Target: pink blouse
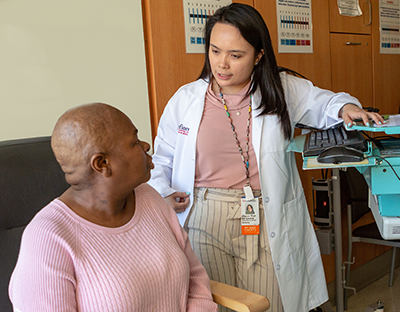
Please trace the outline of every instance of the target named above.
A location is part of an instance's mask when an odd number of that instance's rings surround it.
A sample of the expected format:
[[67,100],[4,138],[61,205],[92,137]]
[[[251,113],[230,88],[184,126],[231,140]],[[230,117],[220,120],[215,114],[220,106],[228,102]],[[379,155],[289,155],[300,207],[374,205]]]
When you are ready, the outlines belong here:
[[[212,84],[210,84],[206,93],[204,110],[198,133],[196,151],[195,187],[208,187],[229,189],[242,189],[246,181],[246,171],[224,107],[219,93],[215,93],[212,89]],[[244,155],[246,150],[246,137],[248,114],[250,98],[246,93],[250,85],[250,81],[241,91],[233,95],[229,95],[223,94]],[[255,153],[252,145],[251,120],[250,121],[249,161],[250,183],[253,190],[260,190],[260,185],[259,176]]]

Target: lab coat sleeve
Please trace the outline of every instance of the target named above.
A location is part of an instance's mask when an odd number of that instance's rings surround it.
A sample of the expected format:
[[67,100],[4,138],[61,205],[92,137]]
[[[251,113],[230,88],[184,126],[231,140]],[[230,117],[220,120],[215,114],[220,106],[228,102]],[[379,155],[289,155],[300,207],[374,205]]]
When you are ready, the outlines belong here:
[[170,100],[164,110],[159,123],[157,135],[155,139],[153,161],[155,167],[151,172],[151,178],[148,183],[160,193],[164,197],[168,196],[177,191],[171,187],[171,184],[173,165],[175,154],[175,150],[177,138],[177,133],[179,126],[178,106],[180,97],[179,94],[175,94]]
[[281,76],[287,102],[291,116],[291,119],[296,123],[300,123],[312,127],[322,129],[330,127],[342,122],[342,119],[338,117],[340,109],[346,104],[350,103],[362,107],[358,99],[344,92],[335,93],[329,90],[322,89],[315,86],[309,81],[305,79],[299,78],[289,74],[283,74]]
[[[152,171],[149,183],[152,186],[164,197],[168,196],[177,191],[184,192],[190,191],[192,194],[195,174],[195,160],[197,132],[200,124],[203,111],[206,91],[209,84],[206,80],[199,79],[180,88],[169,101],[165,108],[159,124],[157,136],[155,140],[153,162],[155,167]],[[190,196],[191,203],[193,203],[193,195]]]

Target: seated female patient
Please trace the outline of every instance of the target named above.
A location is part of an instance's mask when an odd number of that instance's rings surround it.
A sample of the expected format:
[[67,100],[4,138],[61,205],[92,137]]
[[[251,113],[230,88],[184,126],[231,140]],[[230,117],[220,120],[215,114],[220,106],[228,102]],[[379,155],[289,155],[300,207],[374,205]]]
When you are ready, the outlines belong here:
[[58,121],[53,132],[51,143],[53,151],[65,174],[66,181],[70,184],[70,188],[40,211],[25,229],[22,239],[18,261],[10,281],[9,294],[15,311],[107,311],[216,311],[217,307],[211,297],[209,277],[192,250],[187,236],[180,226],[174,211],[155,190],[146,183],[150,177],[150,171],[153,167],[152,158],[146,153],[150,148],[149,144],[138,139],[138,131],[127,116],[115,108],[100,102],[74,108],[63,114]]

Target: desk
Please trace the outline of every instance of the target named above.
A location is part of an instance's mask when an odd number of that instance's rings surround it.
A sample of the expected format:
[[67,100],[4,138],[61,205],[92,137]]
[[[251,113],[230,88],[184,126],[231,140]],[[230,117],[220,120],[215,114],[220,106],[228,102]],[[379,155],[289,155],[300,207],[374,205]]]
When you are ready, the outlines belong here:
[[[355,163],[331,164],[322,164],[317,162],[316,157],[304,157],[303,169],[332,169],[331,181],[332,185],[332,203],[334,230],[335,272],[336,308],[337,312],[344,312],[344,290],[342,276],[342,253],[341,208],[340,177],[340,172],[341,168],[350,167],[356,167],[361,172],[368,170],[367,175],[364,174],[372,194],[376,195],[379,200],[379,205],[380,209],[378,214],[390,217],[379,217],[385,219],[386,224],[390,221],[398,222],[398,207],[399,193],[398,184],[399,177],[389,173],[389,170],[382,169],[381,164],[382,160],[379,149],[370,142],[368,142],[368,149],[365,153],[367,157],[363,161]],[[387,134],[396,134],[400,133],[400,127],[380,128],[366,128],[362,125],[353,127],[357,130],[364,130],[376,132],[384,131]],[[397,233],[397,228],[400,228],[400,224],[396,223],[396,230],[394,230],[387,236],[384,235],[380,226],[383,221],[377,223],[379,229],[384,239],[400,239],[400,233]],[[305,138],[298,138],[295,143],[291,146],[290,150],[302,152],[303,143]],[[400,169],[400,153],[390,160],[395,166]],[[389,181],[390,187],[382,185],[381,180]],[[386,172],[383,177],[380,171]],[[376,221],[380,219],[374,214]],[[397,209],[392,209],[394,204]]]
[[[308,158],[305,158],[303,164],[303,169],[307,170],[327,168],[332,170],[331,181],[332,179],[332,191],[333,195],[332,200],[334,231],[333,242],[334,240],[335,264],[335,279],[336,301],[336,312],[344,312],[344,291],[342,277],[342,265],[343,261],[342,258],[343,254],[342,247],[341,207],[340,169],[346,167],[351,167],[355,166],[360,167],[367,167],[375,164],[375,159],[371,158],[355,163],[349,163],[337,165],[333,164],[321,164],[316,161],[316,157],[312,157]],[[288,149],[290,151],[299,152],[303,152],[303,148],[305,139],[305,135],[295,137]],[[372,154],[372,148],[370,145],[367,154]]]
[[[326,168],[328,167],[332,169],[332,190],[333,196],[332,201],[333,211],[334,233],[333,241],[334,239],[335,263],[335,279],[336,301],[336,312],[344,312],[344,292],[342,280],[342,252],[341,207],[340,180],[340,166],[336,165],[330,165],[324,164],[319,166],[318,163],[314,162],[310,165],[305,159],[303,169],[313,169]],[[288,149],[289,151],[302,152],[305,139],[305,135],[301,136],[297,136],[292,142]],[[368,166],[369,162],[367,161],[364,165]]]
[[340,178],[340,168],[332,168],[332,175],[331,177],[332,181],[333,203],[332,201],[333,209],[334,231],[334,238],[335,264],[335,278],[336,300],[336,312],[344,312],[344,294],[342,278],[342,251],[341,210]]

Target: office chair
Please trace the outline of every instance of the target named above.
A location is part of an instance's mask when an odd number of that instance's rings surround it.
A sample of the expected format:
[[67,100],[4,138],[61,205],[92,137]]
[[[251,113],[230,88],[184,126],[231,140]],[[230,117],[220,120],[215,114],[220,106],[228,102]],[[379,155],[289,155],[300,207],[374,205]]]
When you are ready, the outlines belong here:
[[[22,233],[25,227],[39,210],[55,198],[59,196],[69,187],[64,178],[64,174],[56,160],[50,146],[50,137],[4,141],[0,143],[0,312],[12,312],[12,306],[8,296],[8,286],[11,275],[17,261]],[[211,285],[214,301],[219,304],[238,311],[251,311],[258,312],[267,310],[269,306],[268,298],[231,286],[213,281]]]
[[69,187],[65,181],[64,175],[51,150],[49,138],[33,138],[0,142],[0,310],[5,312],[12,311],[12,307],[8,297],[8,284],[18,256],[21,236],[25,227],[39,210],[49,203],[54,198],[60,195]]
[[211,280],[211,291],[213,296],[214,302],[220,305],[231,309],[235,311],[242,312],[260,312],[268,310],[270,306],[269,300],[265,297],[242,289],[225,284],[215,281]]
[[[370,208],[368,206],[368,186],[362,174],[356,169],[356,168],[350,167],[345,171],[341,171],[341,181],[344,181],[348,191],[347,194],[349,198],[347,199],[348,231],[348,253],[346,269],[346,281],[348,282],[350,278],[350,264],[352,261],[352,244],[356,242],[361,242],[379,245],[392,246],[392,260],[389,278],[389,286],[393,286],[393,280],[396,251],[396,247],[400,247],[400,240],[384,240],[380,234],[377,224],[375,222],[352,229],[352,225],[356,223],[361,217],[370,212]],[[344,308],[347,309],[348,289],[345,289],[344,296]]]

